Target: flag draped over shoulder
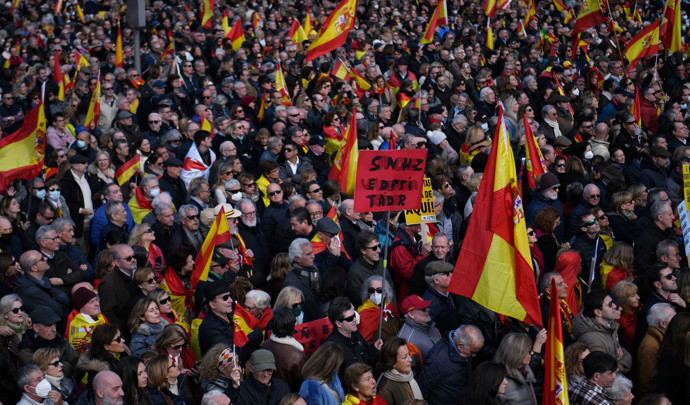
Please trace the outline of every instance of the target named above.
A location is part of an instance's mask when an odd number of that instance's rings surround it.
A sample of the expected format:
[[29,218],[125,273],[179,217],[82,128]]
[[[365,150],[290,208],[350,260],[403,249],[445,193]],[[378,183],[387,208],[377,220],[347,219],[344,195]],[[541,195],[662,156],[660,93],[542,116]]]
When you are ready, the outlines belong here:
[[19,178],[29,180],[40,175],[44,166],[44,158],[46,143],[46,119],[42,101],[27,114],[20,129],[5,138],[0,139],[0,190],[4,189],[13,181]]
[[555,282],[555,278],[552,277],[550,291],[550,304],[546,347],[545,354],[545,375],[544,386],[543,405],[569,405],[566,374],[564,364],[563,333],[561,323],[561,314],[557,290]]
[[[548,172],[548,168],[540,149],[537,144],[536,139],[529,124],[525,114],[523,112],[523,121],[525,125],[525,141],[526,163],[526,176],[528,183],[529,190],[536,190],[536,184],[535,177]],[[522,190],[521,186],[518,190]]]
[[337,180],[344,192],[350,195],[354,195],[358,158],[357,126],[356,115],[357,111],[356,107],[352,113],[352,117],[340,147],[334,160],[328,178]]
[[195,289],[198,282],[207,280],[213,253],[215,246],[227,242],[231,237],[229,228],[227,222],[225,210],[221,208],[213,223],[195,260],[194,267],[191,277],[191,287]]
[[478,192],[474,210],[467,233],[473,238],[467,238],[463,244],[448,291],[468,297],[485,307],[498,313],[518,319],[534,325],[541,325],[541,315],[528,240],[522,202],[518,192],[515,163],[501,106],[499,110],[498,123],[491,151]]
[[635,67],[639,60],[644,57],[647,57],[658,54],[659,48],[659,20],[657,20],[648,26],[629,41],[625,48],[625,55],[630,63],[629,70]]
[[341,46],[345,43],[348,33],[354,26],[358,0],[342,0],[324,23],[318,35],[306,51],[306,61],[307,63],[326,53],[331,51]]

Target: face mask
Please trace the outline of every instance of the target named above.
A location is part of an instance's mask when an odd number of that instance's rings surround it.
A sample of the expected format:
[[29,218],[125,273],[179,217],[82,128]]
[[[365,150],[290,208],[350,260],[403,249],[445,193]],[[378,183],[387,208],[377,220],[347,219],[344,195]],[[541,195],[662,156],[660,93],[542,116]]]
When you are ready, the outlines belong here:
[[682,110],[687,110],[688,106],[686,103],[684,103],[680,105],[681,109]]
[[584,158],[588,160],[592,159],[593,157],[594,156],[592,151],[586,151],[584,154]]
[[243,192],[239,191],[235,193],[234,192],[231,196],[231,199],[236,202],[240,200],[242,197],[242,193]]
[[81,140],[77,140],[77,146],[80,150],[81,149],[86,147],[86,143],[85,142]]
[[52,389],[52,388],[48,380],[45,379],[36,385],[35,389],[36,395],[37,395],[42,398],[47,398],[48,395]]
[[0,234],[0,242],[7,243],[9,243],[10,242],[12,237],[12,233],[7,233],[3,234]]
[[375,294],[371,294],[370,297],[371,300],[375,305],[380,306],[382,301],[382,293],[373,293]]
[[56,201],[60,198],[61,192],[59,191],[53,191],[49,192],[49,198],[52,200]]
[[179,143],[171,143],[170,146],[175,149],[177,149],[179,147]]
[[160,194],[160,189],[158,188],[154,189],[153,189],[149,191],[150,196],[155,198],[156,197]]
[[302,313],[302,306],[299,306],[295,308],[292,308],[292,311],[295,316],[295,317],[299,317]]
[[356,320],[356,325],[359,325],[361,320],[359,313],[355,311],[355,315],[354,313]]
[[46,195],[46,191],[44,190],[38,190],[36,193],[36,197],[40,199],[44,199]]

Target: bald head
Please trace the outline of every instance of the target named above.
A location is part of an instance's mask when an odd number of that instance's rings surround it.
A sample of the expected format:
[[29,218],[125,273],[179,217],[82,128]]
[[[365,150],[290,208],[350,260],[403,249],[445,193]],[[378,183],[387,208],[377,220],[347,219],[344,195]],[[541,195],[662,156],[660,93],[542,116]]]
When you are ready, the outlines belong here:
[[96,404],[101,405],[122,405],[123,401],[124,393],[122,389],[122,380],[116,373],[107,370],[99,372],[94,378],[93,383],[93,391],[95,395]]

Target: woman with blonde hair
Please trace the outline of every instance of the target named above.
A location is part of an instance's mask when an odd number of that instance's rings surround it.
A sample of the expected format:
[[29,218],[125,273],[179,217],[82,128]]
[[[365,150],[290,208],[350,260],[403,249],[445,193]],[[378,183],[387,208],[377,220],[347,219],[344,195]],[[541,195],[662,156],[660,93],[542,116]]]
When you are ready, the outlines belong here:
[[79,396],[71,377],[66,378],[63,369],[63,364],[60,358],[60,351],[56,348],[43,347],[35,351],[33,355],[33,363],[39,366],[44,375],[45,379],[50,383],[52,390],[47,399],[53,400],[53,391],[59,392],[62,396],[62,400],[69,404],[76,404]]
[[585,343],[577,342],[571,344],[565,349],[564,356],[565,369],[566,373],[568,387],[573,387],[581,382],[585,379],[584,371],[582,361],[591,352]]
[[630,244],[634,243],[634,237],[637,233],[635,231],[635,222],[637,217],[634,212],[636,204],[635,199],[632,192],[628,191],[621,191],[614,194],[612,198],[613,211],[607,214],[609,221],[609,225],[618,241]]
[[304,301],[304,295],[300,290],[294,287],[288,286],[283,288],[277,297],[272,311],[276,311],[279,307],[286,307],[292,309],[295,314],[297,319],[297,324],[302,324],[304,315],[303,311]]
[[162,354],[154,357],[148,362],[147,367],[149,389],[149,394],[154,405],[185,405],[193,403],[188,398],[184,382],[184,376],[175,365],[172,358]]
[[156,270],[157,274],[157,279],[161,277],[158,274],[165,270],[167,266],[162,249],[153,243],[156,240],[155,235],[150,225],[142,223],[134,226],[130,234],[128,244],[132,246],[136,245],[144,247],[148,253],[148,264]]
[[213,390],[218,390],[223,392],[230,397],[233,392],[240,387],[242,376],[242,372],[237,355],[227,346],[223,344],[217,344],[210,349],[205,355],[202,360],[199,367],[199,378],[201,381],[201,390],[203,394]]
[[632,281],[634,278],[632,273],[634,257],[633,247],[627,243],[621,242],[615,242],[611,247],[604,255],[600,268],[601,284],[601,288],[612,291],[614,286],[620,281],[625,280]]
[[104,182],[103,184],[114,183],[116,182],[115,177],[114,179],[115,168],[111,160],[109,153],[105,151],[101,151],[96,154],[94,162],[88,166],[88,172],[93,174],[97,176],[100,180]]
[[304,365],[302,373],[304,380],[300,388],[299,393],[309,405],[339,405],[345,400],[345,394],[339,377],[338,372],[345,358],[342,348],[335,342],[326,341],[314,352]]
[[190,341],[189,336],[183,327],[178,324],[168,324],[157,337],[151,348],[160,354],[164,354],[172,358],[179,369],[189,375],[196,375],[197,369],[195,363],[197,359],[196,355],[190,346]]
[[467,136],[465,142],[462,144],[460,152],[460,164],[470,164],[475,156],[479,153],[483,152],[491,145],[491,141],[486,138],[483,130],[480,125],[472,125],[467,131]]
[[633,347],[637,318],[640,308],[640,298],[638,294],[638,286],[631,281],[621,280],[613,287],[612,292],[619,300],[618,304],[622,307],[622,312],[619,321],[619,333],[622,337],[621,344],[630,351]]
[[506,378],[508,382],[504,393],[497,396],[502,400],[504,404],[528,404],[537,405],[536,397],[533,385],[536,381],[534,374],[529,365],[531,359],[533,343],[531,338],[527,335],[522,333],[510,333],[503,338],[493,359],[494,362],[505,365],[507,370],[507,374]]

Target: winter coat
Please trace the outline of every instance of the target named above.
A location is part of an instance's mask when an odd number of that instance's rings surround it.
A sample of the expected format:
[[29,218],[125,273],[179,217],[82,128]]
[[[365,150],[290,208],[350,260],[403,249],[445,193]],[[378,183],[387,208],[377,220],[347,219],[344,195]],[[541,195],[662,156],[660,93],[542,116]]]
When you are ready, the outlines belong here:
[[[308,405],[340,405],[345,398],[345,394],[340,380],[336,373],[326,389],[325,383],[312,379],[305,380],[301,385],[299,393]],[[337,400],[332,392],[335,392],[338,396]]]
[[247,380],[243,381],[238,390],[234,390],[234,394],[231,398],[232,404],[241,405],[278,405],[283,397],[290,393],[290,389],[285,382],[277,378],[273,377],[269,386],[264,385],[258,381],[251,375]]
[[472,372],[471,358],[465,358],[461,356],[451,337],[452,331],[436,343],[426,358],[422,370],[417,379],[424,397],[430,404],[441,405],[451,405],[457,404],[470,379]]
[[70,311],[71,305],[68,297],[64,292],[50,284],[47,278],[39,280],[29,274],[25,274],[16,278],[14,288],[14,292],[19,295],[23,302],[25,313],[31,313],[37,306],[47,306],[53,309],[61,319],[66,320]]
[[507,384],[504,394],[499,394],[498,397],[504,405],[537,405],[537,400],[533,385],[536,381],[534,374],[528,364],[525,368],[528,374],[524,375],[519,372],[517,378],[506,376]]
[[78,367],[79,356],[72,346],[63,336],[59,336],[49,341],[39,337],[37,333],[32,330],[25,333],[21,342],[18,347],[19,351],[19,359],[18,364],[20,367],[28,364],[33,364],[33,355],[39,348],[56,348],[60,353],[60,358],[63,364],[63,371],[66,377],[71,377],[75,371],[75,367]]
[[420,352],[422,357],[422,362],[426,359],[433,346],[441,340],[441,335],[438,329],[434,327],[432,323],[423,324],[414,322],[406,318],[397,335],[397,336],[403,338],[409,343],[414,344]]
[[262,345],[262,349],[270,350],[274,354],[276,369],[273,374],[274,378],[280,379],[288,384],[290,391],[294,392],[298,391],[302,381],[302,367],[306,361],[306,357],[303,346],[292,337],[278,337],[274,334]]
[[565,233],[564,227],[563,206],[559,200],[547,200],[541,193],[535,192],[532,201],[527,206],[525,210],[525,218],[528,223],[533,223],[538,213],[545,207],[550,206],[557,209],[561,213],[560,218],[561,223],[555,228],[554,234],[558,240],[562,241]]
[[133,333],[130,342],[130,348],[134,356],[139,356],[150,347],[154,344],[158,336],[162,331],[164,327],[168,325],[168,323],[164,318],[160,318],[160,323],[156,324],[152,324],[145,322],[140,325],[136,332]]
[[632,355],[620,345],[618,335],[619,324],[613,320],[609,326],[598,323],[595,319],[585,316],[582,312],[574,318],[573,323],[572,331],[578,342],[585,343],[591,351],[602,351],[617,359],[617,349],[623,350],[624,355],[619,361],[619,366],[622,372],[627,373],[630,369],[632,365]]
[[[90,350],[80,356],[77,364],[75,376],[77,380],[85,384],[87,388],[92,388],[93,378],[101,371],[108,370],[117,373],[118,369],[119,359],[112,356],[108,359],[94,358]],[[125,352],[121,354],[120,359],[130,354],[129,349],[125,347]]]
[[387,405],[402,405],[406,400],[415,398],[408,382],[397,382],[389,379],[382,375],[379,380],[377,386],[377,394],[386,401]]

